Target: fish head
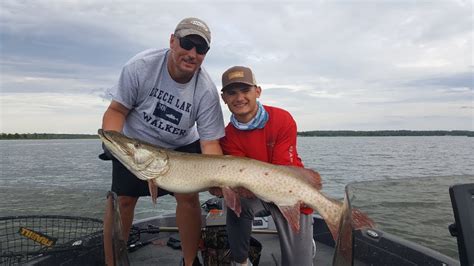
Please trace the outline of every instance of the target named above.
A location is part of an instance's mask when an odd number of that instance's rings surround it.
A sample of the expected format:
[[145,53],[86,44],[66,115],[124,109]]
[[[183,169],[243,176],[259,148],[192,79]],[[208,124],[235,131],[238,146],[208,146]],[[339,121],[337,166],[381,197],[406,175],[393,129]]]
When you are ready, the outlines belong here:
[[115,158],[120,161],[123,165],[140,179],[145,180],[157,179],[158,178],[169,170],[169,162],[168,155],[165,149],[160,148],[139,140],[130,138],[116,131],[111,131],[99,129],[98,134],[106,148],[110,151]]

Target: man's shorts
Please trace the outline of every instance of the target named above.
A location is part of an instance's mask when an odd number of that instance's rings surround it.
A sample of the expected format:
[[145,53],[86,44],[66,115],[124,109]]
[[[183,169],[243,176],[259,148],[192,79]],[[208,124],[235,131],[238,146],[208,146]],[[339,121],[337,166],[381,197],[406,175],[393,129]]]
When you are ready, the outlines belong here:
[[[129,196],[133,197],[150,196],[148,185],[148,182],[142,180],[138,178],[132,173],[124,166],[117,159],[113,158],[112,161],[113,166],[112,171],[112,186],[111,190],[119,196]],[[199,140],[192,143],[175,149],[175,151],[185,152],[192,153],[201,153],[200,144]],[[158,197],[169,194],[173,196],[173,193],[163,189],[159,187],[158,192]]]

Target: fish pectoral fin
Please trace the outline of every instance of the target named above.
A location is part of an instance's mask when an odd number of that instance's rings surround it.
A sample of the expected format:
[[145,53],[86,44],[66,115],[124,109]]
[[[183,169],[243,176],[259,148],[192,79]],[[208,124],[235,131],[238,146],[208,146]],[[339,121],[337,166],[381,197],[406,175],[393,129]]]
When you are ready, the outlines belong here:
[[156,207],[158,194],[158,187],[153,180],[148,180],[148,185],[149,191],[152,201],[154,205],[154,207]]
[[230,188],[228,187],[223,187],[222,190],[223,195],[226,206],[233,210],[235,214],[239,217],[241,212],[241,205],[239,196]]
[[300,226],[300,208],[301,204],[299,201],[298,203],[292,206],[278,206],[282,214],[295,232],[299,232]]

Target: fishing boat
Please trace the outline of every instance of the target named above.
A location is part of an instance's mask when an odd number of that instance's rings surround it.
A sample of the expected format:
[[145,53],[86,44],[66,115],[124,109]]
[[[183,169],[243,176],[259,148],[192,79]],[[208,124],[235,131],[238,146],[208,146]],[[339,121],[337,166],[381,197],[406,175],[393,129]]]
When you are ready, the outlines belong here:
[[[315,246],[307,247],[314,250],[314,265],[474,265],[474,200],[474,183],[452,185],[449,190],[454,216],[454,222],[450,227],[451,234],[457,238],[459,261],[434,250],[376,228],[352,229],[350,220],[351,198],[350,191],[346,189],[345,208],[345,218],[341,223],[340,230],[349,230],[350,234],[343,234],[335,243],[324,221],[318,214],[313,214]],[[93,233],[88,232],[76,239],[71,238],[63,243],[51,232],[40,231],[46,227],[17,223],[9,229],[12,233],[7,233],[0,229],[1,248],[0,265],[104,265],[104,260],[101,222],[99,219]],[[124,243],[120,238],[120,224],[114,223],[113,244],[116,265],[179,265],[182,259],[175,215],[169,214],[134,221],[128,243]],[[198,258],[205,265],[229,265],[230,257],[225,230],[225,210],[222,199],[214,198],[205,202],[202,213],[203,225],[203,239]],[[281,265],[279,241],[275,226],[271,217],[256,217],[254,221],[250,257],[255,265]],[[34,246],[42,248],[38,251],[22,252],[26,256],[12,252],[13,248],[9,245],[5,235],[19,235],[19,227],[29,229],[24,232],[22,241],[36,242]],[[113,222],[119,221],[115,195],[111,192],[108,198]],[[86,232],[84,224],[94,222],[94,219],[86,219],[80,222],[82,229],[78,227],[73,230]],[[56,245],[64,248],[49,248],[43,244],[48,242],[48,236],[51,241],[57,241]],[[67,224],[63,216],[59,225]],[[2,217],[0,221],[13,220]],[[44,243],[38,244],[40,238]]]
[[[458,236],[458,243],[460,255],[460,262],[454,259],[434,250],[374,228],[368,228],[360,230],[352,230],[350,250],[343,250],[343,245],[336,245],[323,219],[317,214],[313,215],[313,238],[315,242],[315,251],[312,265],[472,265],[474,257],[474,233],[473,228],[474,220],[474,203],[472,199],[474,195],[474,183],[454,186],[450,190],[456,222],[451,228],[457,228],[453,234]],[[155,263],[162,265],[179,265],[181,257],[180,249],[173,249],[173,239],[177,239],[176,225],[173,215],[159,219],[145,219],[135,223],[136,231],[147,232],[147,228],[163,228],[167,232],[158,238],[152,234],[145,233],[135,246],[145,247],[134,250],[128,255],[132,265],[149,265]],[[256,265],[280,265],[280,254],[279,241],[275,226],[270,217],[255,217],[253,229],[253,238],[258,241],[257,249],[261,244],[262,249]],[[206,214],[203,218],[207,225],[203,232],[210,231],[212,235],[217,231],[222,230],[222,212],[209,213],[209,209],[214,205],[218,209],[221,204],[215,199],[209,202],[205,208]],[[224,262],[216,265],[228,265],[226,258],[213,258]],[[220,247],[222,252],[217,254],[226,256],[227,247]],[[208,261],[207,253],[200,257],[201,261]],[[167,255],[161,257],[162,252]]]

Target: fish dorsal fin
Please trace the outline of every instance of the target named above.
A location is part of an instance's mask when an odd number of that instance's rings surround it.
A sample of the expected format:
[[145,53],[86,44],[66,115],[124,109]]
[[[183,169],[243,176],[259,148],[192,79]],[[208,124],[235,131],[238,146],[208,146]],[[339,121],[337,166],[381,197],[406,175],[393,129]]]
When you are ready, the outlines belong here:
[[298,202],[298,203],[292,206],[278,206],[282,214],[295,232],[299,232],[300,226],[300,208],[301,202]]
[[239,196],[230,188],[228,187],[223,187],[222,190],[226,206],[233,210],[235,214],[239,217],[241,212],[241,205]]
[[318,172],[314,171],[314,170],[301,167],[293,166],[282,166],[294,173],[295,173],[295,176],[305,181],[315,188],[319,190],[322,188],[321,178]]

